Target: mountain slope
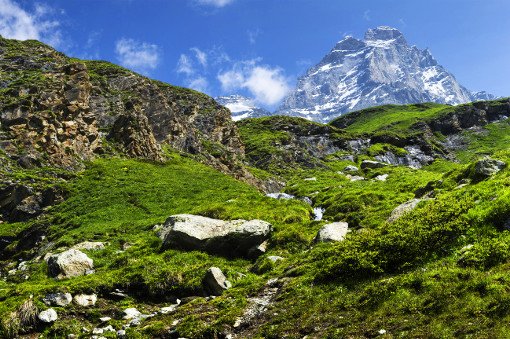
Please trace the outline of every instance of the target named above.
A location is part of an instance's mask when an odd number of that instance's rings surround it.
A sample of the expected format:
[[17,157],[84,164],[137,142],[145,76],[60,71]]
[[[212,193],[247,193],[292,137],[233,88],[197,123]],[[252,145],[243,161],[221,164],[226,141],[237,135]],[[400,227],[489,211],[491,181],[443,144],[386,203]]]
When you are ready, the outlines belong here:
[[435,60],[428,50],[421,50],[414,46],[409,46],[402,33],[393,28],[383,26],[367,31],[363,41],[349,36],[340,41],[317,65],[311,68],[299,79],[295,90],[286,98],[276,114],[298,116],[321,122],[327,122],[344,113],[368,107],[386,104],[398,104],[432,102],[454,105],[491,97],[485,93],[473,94],[458,83],[454,76],[450,73]]

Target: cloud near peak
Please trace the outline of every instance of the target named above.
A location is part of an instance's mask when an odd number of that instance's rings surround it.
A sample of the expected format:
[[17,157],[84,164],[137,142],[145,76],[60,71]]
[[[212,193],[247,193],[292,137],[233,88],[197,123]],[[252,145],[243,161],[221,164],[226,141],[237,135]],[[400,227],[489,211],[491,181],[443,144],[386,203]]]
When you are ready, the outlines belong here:
[[241,90],[248,90],[257,102],[266,105],[272,106],[278,103],[289,93],[290,89],[289,80],[283,73],[281,68],[258,64],[259,58],[238,63],[230,70],[223,72],[218,75],[218,79],[224,92],[237,92]]

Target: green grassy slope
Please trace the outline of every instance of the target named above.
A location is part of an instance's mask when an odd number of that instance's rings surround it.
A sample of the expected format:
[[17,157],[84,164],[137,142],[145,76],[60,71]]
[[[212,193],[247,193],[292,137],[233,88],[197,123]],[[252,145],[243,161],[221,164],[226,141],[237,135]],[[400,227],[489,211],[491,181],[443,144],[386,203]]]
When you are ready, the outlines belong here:
[[[118,158],[97,159],[65,184],[70,193],[66,201],[49,209],[43,218],[31,222],[0,225],[0,235],[12,235],[14,230],[45,228],[50,251],[87,240],[108,242],[106,250],[86,252],[95,261],[96,273],[63,281],[47,278],[46,265],[42,260],[29,262],[27,271],[7,272],[16,266],[16,256],[4,264],[0,286],[0,313],[4,337],[16,330],[10,315],[32,295],[37,307],[44,309],[41,299],[47,292],[98,293],[100,302],[93,308],[70,307],[56,308],[60,318],[55,324],[35,329],[45,337],[62,337],[81,333],[81,328],[99,326],[101,316],[111,316],[113,327],[122,327],[122,310],[132,306],[148,314],[181,298],[186,302],[173,313],[144,320],[140,326],[128,329],[128,338],[171,337],[169,330],[182,337],[197,338],[220,337],[231,331],[236,320],[269,279],[277,278],[284,284],[266,311],[238,333],[240,337],[278,338],[327,337],[423,337],[430,338],[463,337],[506,338],[509,329],[510,317],[510,234],[506,227],[510,214],[510,171],[507,167],[491,178],[475,183],[468,180],[471,163],[486,154],[510,164],[510,152],[505,142],[510,126],[505,119],[479,129],[462,132],[466,146],[457,150],[458,163],[440,159],[420,170],[394,166],[353,172],[366,180],[351,181],[340,172],[348,165],[357,165],[372,154],[366,154],[352,162],[333,155],[324,159],[321,167],[288,168],[277,173],[288,182],[284,192],[312,199],[315,207],[325,208],[323,221],[313,221],[312,208],[300,200],[277,200],[266,197],[253,188],[186,157],[168,152],[169,162],[159,164]],[[267,253],[254,262],[243,259],[229,259],[196,251],[161,250],[161,242],[151,228],[176,213],[193,213],[221,219],[256,218],[270,221],[275,227]],[[280,135],[271,136],[271,118],[262,118],[241,127],[241,134],[257,149],[279,146]],[[199,297],[202,277],[209,266],[219,266],[234,286],[215,300]],[[350,231],[343,243],[314,244],[313,238],[321,226],[332,221],[348,221]],[[422,201],[416,209],[391,224],[386,221],[394,207],[415,197],[415,192],[433,182],[433,199]],[[325,128],[340,138],[349,133],[299,120],[288,119],[280,122],[305,131]],[[45,170],[15,171],[19,179],[44,181]],[[109,293],[117,288],[127,291],[129,298],[119,301],[108,298]],[[286,258],[273,264],[266,259],[271,254]],[[378,181],[376,177],[388,174],[386,181]]]

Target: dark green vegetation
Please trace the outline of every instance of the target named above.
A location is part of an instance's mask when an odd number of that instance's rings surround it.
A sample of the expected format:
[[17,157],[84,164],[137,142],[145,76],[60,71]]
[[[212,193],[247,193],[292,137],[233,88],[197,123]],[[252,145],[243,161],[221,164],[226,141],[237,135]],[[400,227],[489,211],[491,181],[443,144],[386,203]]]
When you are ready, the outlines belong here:
[[[2,205],[12,197],[5,187],[28,187],[36,192],[62,192],[62,202],[45,206],[40,214],[21,222],[1,222],[0,227],[0,337],[62,337],[72,334],[90,338],[81,328],[105,327],[99,318],[108,316],[115,330],[126,324],[122,311],[131,306],[148,315],[182,298],[183,302],[173,313],[155,315],[126,330],[127,338],[220,338],[233,333],[237,338],[369,337],[416,337],[437,338],[460,337],[506,338],[510,327],[510,168],[504,167],[494,175],[480,177],[475,162],[487,156],[510,164],[508,144],[510,107],[508,99],[468,104],[454,107],[432,104],[376,107],[343,116],[327,126],[289,117],[270,117],[247,120],[233,126],[226,111],[205,95],[149,80],[113,64],[89,61],[69,87],[85,88],[79,96],[89,139],[103,131],[100,150],[74,167],[52,165],[44,148],[26,158],[27,143],[0,144]],[[64,125],[55,110],[60,107],[68,127],[76,107],[60,98],[73,96],[55,89],[52,109],[40,111],[38,93],[49,85],[59,87],[63,84],[40,71],[44,64],[65,80],[74,75],[60,71],[78,63],[36,42],[18,43],[2,39],[1,77],[8,84],[0,90],[1,118],[21,127],[9,130],[3,120],[1,140],[30,141],[8,137],[28,127],[41,132],[33,117],[47,116],[46,122],[60,128]],[[154,227],[179,212],[221,219],[264,219],[274,226],[267,251],[255,260],[221,257],[197,251],[164,250]],[[94,260],[95,273],[63,280],[50,279],[44,255],[57,252],[84,241],[104,241],[105,249],[85,252]],[[92,308],[74,305],[54,307],[60,319],[46,326],[36,321],[37,311],[47,309],[41,300],[48,292],[97,293],[98,301]],[[251,178],[248,170],[261,180],[285,181],[284,193],[311,199],[312,206],[299,199],[279,200],[266,197],[260,190],[232,177]],[[220,267],[233,286],[214,300],[203,295],[202,278],[210,266]],[[343,242],[317,244],[313,240],[320,227],[335,220],[348,222],[350,231]],[[128,117],[146,115],[149,125],[142,117],[125,130],[139,132],[114,138],[105,137],[119,109]],[[393,209],[414,198],[421,198],[415,209],[389,222]],[[73,160],[66,137],[53,148]],[[392,164],[376,168],[362,168],[363,161],[378,159]],[[244,312],[260,301],[267,303],[250,318]],[[315,222],[312,207],[324,208],[324,219]],[[161,161],[148,161],[153,151],[161,152]],[[117,288],[127,295],[123,300],[111,295]],[[97,126],[88,113],[101,115]],[[29,208],[33,202],[28,195],[22,208]],[[187,118],[192,117],[197,124],[189,128]],[[27,124],[23,111],[31,111]],[[140,95],[125,88],[135,86]],[[284,257],[274,263],[269,256]],[[102,335],[116,337],[112,331]]]

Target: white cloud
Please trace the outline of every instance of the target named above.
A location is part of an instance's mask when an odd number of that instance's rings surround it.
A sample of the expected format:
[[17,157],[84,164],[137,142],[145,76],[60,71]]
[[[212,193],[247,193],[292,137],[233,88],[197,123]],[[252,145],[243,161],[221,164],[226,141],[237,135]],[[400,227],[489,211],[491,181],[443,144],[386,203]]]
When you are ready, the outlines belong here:
[[249,91],[254,97],[256,101],[262,104],[271,106],[277,104],[287,95],[290,90],[289,81],[283,74],[283,70],[277,67],[258,65],[259,59],[253,59],[236,64],[231,70],[219,74],[218,79],[221,84],[222,90],[226,92],[233,92],[245,89]]
[[188,81],[188,87],[201,92],[207,92],[208,90],[209,84],[206,78],[204,77],[198,77]]
[[261,32],[259,28],[258,28],[254,30],[249,30],[247,31],[250,44],[255,44],[257,39]]
[[207,54],[196,47],[190,49],[195,53],[196,58],[203,67],[207,67]]
[[6,38],[21,40],[34,39],[43,41],[50,44],[55,47],[59,47],[62,42],[62,37],[61,33],[58,29],[60,22],[55,19],[50,19],[50,17],[55,15],[55,10],[43,4],[36,4],[32,13],[20,7],[17,3],[12,0],[0,0],[0,35]]
[[212,6],[220,8],[225,6],[229,4],[234,2],[234,0],[196,0],[197,4]]
[[126,67],[146,74],[149,70],[154,70],[159,65],[160,59],[160,48],[156,45],[145,42],[141,42],[130,39],[123,38],[116,42],[115,51],[120,64]]
[[367,21],[371,21],[370,10],[366,10],[363,15],[363,19]]
[[193,67],[191,59],[187,55],[183,54],[182,53],[177,64],[177,73],[181,73],[185,74],[189,76],[195,73],[195,71]]

